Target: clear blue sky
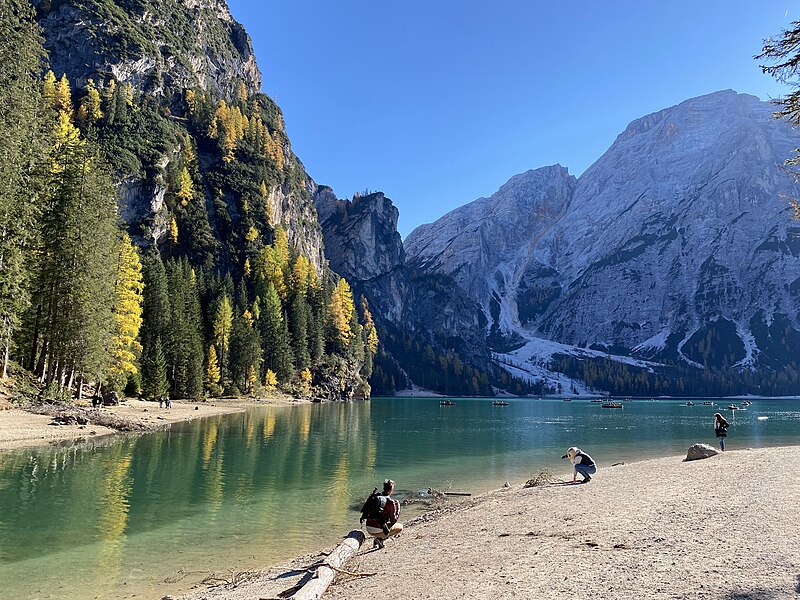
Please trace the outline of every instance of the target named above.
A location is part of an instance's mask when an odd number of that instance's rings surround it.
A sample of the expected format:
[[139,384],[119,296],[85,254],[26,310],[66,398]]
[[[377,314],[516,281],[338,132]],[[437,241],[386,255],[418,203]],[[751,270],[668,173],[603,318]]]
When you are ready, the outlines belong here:
[[293,148],[317,183],[330,185],[341,198],[365,189],[384,191],[400,210],[400,232],[404,237],[414,228],[480,196],[489,196],[514,173],[559,162],[577,176],[599,157],[631,120],[695,96],[728,88],[770,99],[786,90],[761,72],[753,58],[764,40],[800,17],[797,0],[674,0],[670,2],[573,0],[569,1],[503,0],[405,0],[398,2],[339,0],[228,0],[232,12],[252,36],[264,88],[282,107]]

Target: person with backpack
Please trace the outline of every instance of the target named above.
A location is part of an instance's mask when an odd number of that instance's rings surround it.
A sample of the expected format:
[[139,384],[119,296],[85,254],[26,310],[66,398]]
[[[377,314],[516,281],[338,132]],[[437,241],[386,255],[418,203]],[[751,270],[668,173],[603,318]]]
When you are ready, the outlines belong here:
[[729,425],[728,421],[719,413],[714,413],[714,424],[715,436],[718,438],[721,451],[725,451],[725,439]]
[[400,511],[399,503],[390,497],[394,490],[395,482],[388,478],[383,484],[383,492],[379,494],[376,487],[362,506],[360,523],[366,522],[366,532],[374,538],[373,548],[382,549],[384,545],[384,540],[402,533],[403,525],[398,522]]
[[571,461],[574,467],[573,478],[573,483],[576,483],[577,474],[580,473],[583,477],[582,483],[588,483],[591,479],[591,475],[596,473],[597,469],[595,461],[587,454],[576,447],[570,447],[565,455],[560,458],[567,458]]

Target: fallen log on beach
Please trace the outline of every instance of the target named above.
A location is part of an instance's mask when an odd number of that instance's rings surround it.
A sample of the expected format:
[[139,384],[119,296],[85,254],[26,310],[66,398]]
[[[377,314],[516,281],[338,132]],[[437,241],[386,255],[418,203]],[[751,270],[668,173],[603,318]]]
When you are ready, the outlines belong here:
[[291,596],[291,600],[317,600],[323,595],[335,578],[337,571],[343,572],[342,565],[356,553],[365,539],[364,531],[354,529],[347,536],[342,543],[333,550],[324,563],[316,568],[315,576],[310,579],[295,593]]

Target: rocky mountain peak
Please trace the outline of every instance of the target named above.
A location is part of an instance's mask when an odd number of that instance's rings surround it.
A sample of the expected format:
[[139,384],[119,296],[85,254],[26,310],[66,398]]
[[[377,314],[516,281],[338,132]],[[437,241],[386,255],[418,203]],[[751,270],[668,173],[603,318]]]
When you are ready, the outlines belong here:
[[59,76],[65,72],[76,87],[82,87],[90,77],[102,83],[112,75],[117,81],[127,83],[146,93],[171,97],[182,93],[185,88],[203,88],[222,98],[233,98],[242,82],[251,94],[259,92],[261,87],[261,74],[256,63],[250,38],[242,26],[234,20],[224,0],[132,0],[123,4],[106,0],[33,0],[40,23],[43,27],[52,70]]
[[398,211],[390,199],[380,192],[354,196],[353,200],[338,199],[329,187],[319,186],[314,195],[314,201],[323,230],[326,253],[333,270],[350,280],[366,281],[384,275],[403,265],[405,258],[402,242],[397,229]]

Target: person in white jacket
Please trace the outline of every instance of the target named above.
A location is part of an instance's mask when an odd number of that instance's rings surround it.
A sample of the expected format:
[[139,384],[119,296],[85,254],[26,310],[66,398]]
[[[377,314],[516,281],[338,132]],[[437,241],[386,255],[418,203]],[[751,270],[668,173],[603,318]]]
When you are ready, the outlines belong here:
[[570,447],[565,455],[562,456],[562,459],[566,458],[570,460],[574,466],[573,479],[573,483],[576,482],[577,474],[580,473],[583,477],[582,483],[587,483],[591,480],[591,476],[597,472],[596,464],[591,456],[576,447]]

